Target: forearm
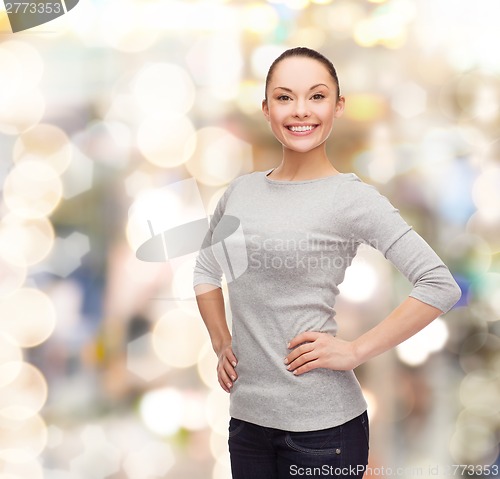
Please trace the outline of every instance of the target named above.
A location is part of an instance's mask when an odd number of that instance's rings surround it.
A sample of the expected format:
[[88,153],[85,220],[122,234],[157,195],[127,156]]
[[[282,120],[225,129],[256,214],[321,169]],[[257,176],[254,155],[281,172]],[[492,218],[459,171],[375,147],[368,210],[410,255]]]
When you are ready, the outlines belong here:
[[412,336],[421,330],[444,312],[439,309],[412,297],[408,297],[381,322],[377,325],[353,341],[353,345],[358,364],[362,364],[370,359],[391,349]]
[[231,342],[231,335],[228,328],[225,313],[224,301],[222,289],[208,284],[199,284],[194,288],[199,311],[206,326],[211,340],[212,346],[216,354],[219,354],[220,350],[227,344]]

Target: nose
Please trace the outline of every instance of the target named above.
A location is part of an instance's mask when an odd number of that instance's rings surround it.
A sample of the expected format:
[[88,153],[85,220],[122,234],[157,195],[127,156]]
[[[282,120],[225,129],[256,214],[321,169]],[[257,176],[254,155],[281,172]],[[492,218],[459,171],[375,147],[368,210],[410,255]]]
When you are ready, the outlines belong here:
[[297,99],[294,104],[294,116],[300,118],[306,117],[310,115],[307,102],[305,99]]

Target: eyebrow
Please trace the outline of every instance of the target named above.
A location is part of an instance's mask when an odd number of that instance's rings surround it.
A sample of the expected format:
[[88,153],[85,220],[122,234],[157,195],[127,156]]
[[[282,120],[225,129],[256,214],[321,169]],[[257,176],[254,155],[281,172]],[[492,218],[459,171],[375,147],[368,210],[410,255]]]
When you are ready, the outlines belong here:
[[[318,84],[314,85],[308,90],[310,91],[320,86],[325,86],[327,88],[329,87],[325,84],[321,83]],[[281,89],[290,92],[292,92],[292,90],[288,88],[284,87],[277,87],[272,90]]]

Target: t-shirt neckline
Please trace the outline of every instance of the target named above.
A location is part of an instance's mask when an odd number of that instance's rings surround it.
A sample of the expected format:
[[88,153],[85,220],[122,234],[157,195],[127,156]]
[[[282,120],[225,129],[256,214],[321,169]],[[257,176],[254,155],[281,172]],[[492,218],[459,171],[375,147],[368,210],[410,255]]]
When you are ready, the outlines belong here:
[[340,178],[352,175],[352,173],[339,173],[332,175],[318,178],[303,180],[291,181],[293,180],[280,180],[269,178],[268,175],[276,168],[272,168],[264,171],[264,176],[267,181],[271,183],[280,184],[291,184],[289,185],[308,183],[321,181],[334,179],[338,177]]

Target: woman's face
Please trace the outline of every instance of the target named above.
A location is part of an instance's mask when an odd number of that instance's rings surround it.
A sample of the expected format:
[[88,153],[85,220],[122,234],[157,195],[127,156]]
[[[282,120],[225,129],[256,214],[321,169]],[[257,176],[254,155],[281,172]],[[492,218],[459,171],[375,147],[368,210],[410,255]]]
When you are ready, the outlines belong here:
[[285,148],[304,153],[312,150],[324,144],[332,129],[334,120],[342,115],[344,107],[344,98],[337,99],[337,87],[328,70],[320,61],[306,57],[288,57],[277,64],[268,85],[267,100],[262,102],[262,110],[275,136]]

